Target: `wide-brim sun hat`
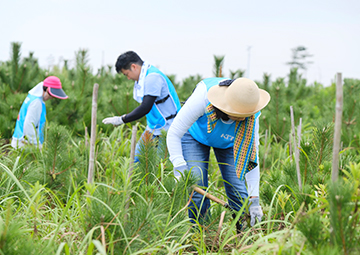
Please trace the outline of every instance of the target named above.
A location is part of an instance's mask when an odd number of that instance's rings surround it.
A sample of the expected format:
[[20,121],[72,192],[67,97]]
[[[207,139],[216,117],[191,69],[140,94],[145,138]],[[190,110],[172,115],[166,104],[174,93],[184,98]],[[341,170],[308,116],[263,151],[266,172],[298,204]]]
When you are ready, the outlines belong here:
[[67,99],[68,97],[64,91],[63,91],[60,79],[58,77],[54,76],[48,76],[43,82],[43,86],[45,86],[49,88],[47,91],[53,97],[60,99]]
[[267,91],[258,88],[257,84],[253,81],[247,78],[238,78],[232,82],[229,86],[224,86],[216,85],[210,88],[207,95],[209,100],[211,104],[223,112],[231,116],[238,117],[248,117],[256,113],[265,107],[269,103],[270,99],[270,95]]

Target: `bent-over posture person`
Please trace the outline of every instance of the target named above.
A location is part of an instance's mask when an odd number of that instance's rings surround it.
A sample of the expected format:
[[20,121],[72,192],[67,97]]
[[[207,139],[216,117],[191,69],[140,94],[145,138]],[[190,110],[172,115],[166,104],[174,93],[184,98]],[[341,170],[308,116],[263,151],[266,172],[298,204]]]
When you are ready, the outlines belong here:
[[[158,137],[161,133],[162,130],[167,131],[180,108],[180,101],[173,85],[167,76],[163,74],[160,70],[140,58],[136,52],[128,51],[119,56],[115,65],[117,73],[122,73],[129,79],[135,81],[133,95],[134,99],[141,104],[135,109],[129,113],[119,116],[105,118],[102,122],[105,124],[111,124],[117,126],[140,119],[146,115],[147,124],[145,132],[147,131],[151,132],[154,138]],[[136,148],[135,155],[139,153],[139,143],[141,140],[137,143]],[[139,161],[137,156],[135,156],[135,163]]]
[[52,98],[67,99],[68,97],[63,90],[61,82],[59,78],[55,76],[49,76],[43,81],[39,83],[33,88],[29,92],[22,105],[16,121],[15,129],[12,137],[11,146],[18,149],[26,144],[32,144],[37,145],[41,148],[44,141],[44,128],[46,120],[46,110],[45,101],[46,101]]
[[[192,174],[199,178],[198,185],[208,187],[208,166],[210,149],[213,148],[222,176],[230,207],[238,212],[249,195],[250,205],[251,225],[254,225],[256,217],[260,222],[263,215],[259,200],[259,180],[260,176],[258,163],[259,125],[258,121],[260,114],[260,110],[264,108],[270,100],[269,93],[259,88],[252,80],[245,78],[240,78],[233,80],[222,78],[209,78],[201,81],[179,112],[167,134],[167,144],[170,155],[170,159],[174,167],[174,175],[178,179],[185,170],[191,170]],[[201,194],[195,192],[189,207],[189,216],[192,222],[196,219],[200,220],[204,218],[210,206],[210,202],[208,198],[203,199]],[[246,188],[245,179],[247,183]]]

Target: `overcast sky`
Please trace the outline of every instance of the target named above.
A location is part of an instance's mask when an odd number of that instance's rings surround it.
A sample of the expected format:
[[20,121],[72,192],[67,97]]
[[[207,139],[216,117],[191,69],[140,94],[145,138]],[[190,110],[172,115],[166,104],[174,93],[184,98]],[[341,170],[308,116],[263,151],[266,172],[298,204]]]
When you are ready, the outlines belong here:
[[63,59],[74,60],[75,52],[81,49],[89,49],[90,63],[95,72],[101,65],[114,65],[118,55],[128,50],[134,50],[145,60],[158,67],[166,74],[175,74],[178,81],[190,75],[201,74],[204,78],[213,76],[214,55],[225,56],[224,69],[225,76],[229,75],[229,70],[248,70],[248,77],[255,80],[261,80],[264,73],[270,74],[272,80],[287,76],[290,68],[286,63],[291,60],[291,49],[301,45],[306,47],[313,57],[309,60],[313,61],[304,75],[310,83],[317,81],[328,87],[337,72],[342,72],[344,78],[360,78],[360,0],[307,0],[297,1],[255,0],[251,1],[233,0],[183,0],[179,1],[165,0],[83,0],[0,0],[0,62],[10,59],[10,42],[22,42],[22,57],[26,57],[31,50],[43,68],[51,64],[57,64]]

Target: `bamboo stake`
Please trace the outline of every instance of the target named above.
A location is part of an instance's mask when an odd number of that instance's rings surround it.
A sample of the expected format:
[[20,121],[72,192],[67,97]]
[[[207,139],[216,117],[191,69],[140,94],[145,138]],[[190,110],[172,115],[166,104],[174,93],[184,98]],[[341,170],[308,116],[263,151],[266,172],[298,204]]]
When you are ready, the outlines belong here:
[[89,164],[88,175],[88,183],[92,183],[93,182],[94,172],[94,158],[95,152],[96,132],[96,125],[97,105],[98,91],[99,85],[95,82],[93,89],[92,111],[91,125],[91,129],[90,148]]
[[[133,168],[134,166],[135,151],[136,147],[136,141],[137,127],[135,124],[132,128],[131,143],[130,159],[130,163],[128,176],[130,183],[132,179]],[[130,197],[127,197],[127,200],[125,206],[125,212],[128,210],[130,201]],[[125,213],[124,219],[127,220],[127,213]]]
[[337,73],[336,94],[336,99],[335,120],[334,132],[333,153],[332,174],[332,180],[333,182],[337,181],[338,177],[339,159],[340,144],[341,138],[341,126],[343,106],[343,96],[342,79],[342,75],[341,73]]
[[293,111],[293,107],[291,106],[290,105],[291,123],[292,129],[293,143],[295,156],[295,160],[297,176],[298,181],[299,189],[302,190],[302,186],[300,170],[299,161],[299,150],[297,146],[295,131],[294,116]]
[[136,141],[137,127],[135,124],[132,128],[131,145],[130,157],[131,161],[130,160],[129,176],[130,182],[132,179],[133,167],[134,163],[135,153],[136,145]]

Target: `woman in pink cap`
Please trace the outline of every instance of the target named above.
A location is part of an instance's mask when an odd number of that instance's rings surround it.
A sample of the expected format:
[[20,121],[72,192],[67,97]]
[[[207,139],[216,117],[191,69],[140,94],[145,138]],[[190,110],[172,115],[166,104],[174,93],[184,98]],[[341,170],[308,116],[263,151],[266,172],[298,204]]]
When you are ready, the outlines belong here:
[[28,143],[38,145],[41,149],[44,139],[43,131],[46,119],[46,111],[45,102],[53,97],[61,99],[67,99],[68,97],[62,89],[61,81],[58,77],[50,76],[30,90],[22,105],[16,121],[15,129],[12,137],[11,146],[18,149]]

